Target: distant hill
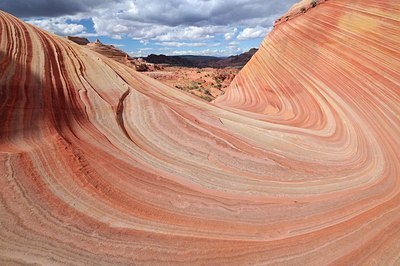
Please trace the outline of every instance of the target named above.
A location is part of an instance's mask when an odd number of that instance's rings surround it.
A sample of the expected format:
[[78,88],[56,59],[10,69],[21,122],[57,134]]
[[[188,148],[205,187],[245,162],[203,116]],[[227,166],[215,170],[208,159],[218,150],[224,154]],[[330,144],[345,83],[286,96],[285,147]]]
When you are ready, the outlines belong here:
[[146,57],[143,57],[144,60],[150,63],[157,64],[165,64],[174,66],[178,66],[193,67],[195,66],[194,62],[181,56],[167,56],[162,54],[158,55],[152,54]]
[[159,55],[152,54],[146,57],[143,57],[144,60],[150,63],[157,64],[165,64],[174,66],[193,67],[213,67],[217,68],[230,67],[243,67],[259,49],[254,48],[242,54],[223,58],[222,57],[204,56],[189,55],[173,56],[169,56],[161,54]]
[[227,57],[229,58],[222,59],[218,61],[213,64],[214,67],[243,67],[252,57],[258,50],[259,49],[253,48],[248,51],[249,52],[241,53],[243,54]]
[[204,56],[192,55],[184,55],[180,57],[183,58],[193,63],[194,67],[209,67],[214,65],[214,64],[222,59],[221,57]]

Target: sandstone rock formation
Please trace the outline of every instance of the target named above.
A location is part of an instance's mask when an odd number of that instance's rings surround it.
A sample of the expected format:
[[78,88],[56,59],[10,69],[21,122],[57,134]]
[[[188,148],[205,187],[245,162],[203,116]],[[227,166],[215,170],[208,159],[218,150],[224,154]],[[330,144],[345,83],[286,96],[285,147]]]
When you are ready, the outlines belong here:
[[396,1],[363,0],[329,0],[276,26],[251,61],[235,79],[229,90],[212,104],[164,85],[122,64],[29,25],[5,13],[0,13],[0,264],[34,263],[51,265],[180,264],[218,265],[222,264],[321,265],[332,263],[338,265],[370,264],[398,265],[400,253],[400,50],[400,3]]
[[74,36],[67,36],[67,39],[80,45],[86,45],[90,43],[88,39],[86,38]]
[[106,45],[102,43],[99,39],[96,39],[95,42],[91,43],[85,38],[80,37],[68,36],[67,39],[85,47],[98,53],[109,58],[133,68],[137,71],[141,72],[152,71],[157,70],[163,67],[150,63],[149,63],[144,60],[139,58],[137,59],[130,56],[125,52],[119,49],[113,45]]
[[137,71],[141,72],[148,71],[153,71],[158,67],[153,64],[147,62],[142,59],[137,59],[133,58],[123,51],[119,49],[113,45],[106,45],[102,43],[98,38],[94,43],[90,43],[86,46],[90,49],[102,55],[133,68]]

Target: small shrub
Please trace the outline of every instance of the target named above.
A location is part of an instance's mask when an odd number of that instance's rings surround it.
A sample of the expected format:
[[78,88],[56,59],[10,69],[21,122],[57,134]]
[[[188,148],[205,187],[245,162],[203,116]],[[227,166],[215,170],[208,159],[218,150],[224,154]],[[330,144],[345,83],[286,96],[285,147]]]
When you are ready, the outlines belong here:
[[206,95],[202,95],[201,98],[209,102],[213,100],[212,99],[210,96]]
[[317,0],[312,0],[311,2],[311,6],[314,7],[317,5]]
[[192,85],[188,88],[191,90],[198,89],[199,87],[197,82],[192,81],[191,84]]

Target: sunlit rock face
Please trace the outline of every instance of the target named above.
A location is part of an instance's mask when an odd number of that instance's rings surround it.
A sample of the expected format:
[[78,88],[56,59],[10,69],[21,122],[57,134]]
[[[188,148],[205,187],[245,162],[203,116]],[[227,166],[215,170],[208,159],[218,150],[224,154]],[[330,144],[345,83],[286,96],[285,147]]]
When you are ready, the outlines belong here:
[[341,265],[368,264],[393,265],[399,262],[400,250],[400,21],[400,4],[395,1],[360,1],[328,0],[304,11],[301,5],[291,10],[288,20],[278,23],[263,43],[260,50],[236,78],[227,92],[212,104],[164,85],[119,63],[26,24],[4,12],[0,14],[0,264],[33,263],[50,265],[181,264],[217,265],[222,264],[322,265],[331,263]]

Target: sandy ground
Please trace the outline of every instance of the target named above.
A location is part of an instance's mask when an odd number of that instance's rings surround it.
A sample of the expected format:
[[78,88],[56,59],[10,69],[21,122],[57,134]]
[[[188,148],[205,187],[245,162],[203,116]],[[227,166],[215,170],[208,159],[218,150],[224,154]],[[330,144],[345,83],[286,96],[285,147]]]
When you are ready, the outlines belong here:
[[191,93],[204,99],[204,100],[211,101],[223,93],[240,70],[237,68],[225,68],[221,69],[209,68],[194,68],[182,67],[164,66],[162,70],[158,70],[153,72],[143,72],[147,75],[168,85]]

